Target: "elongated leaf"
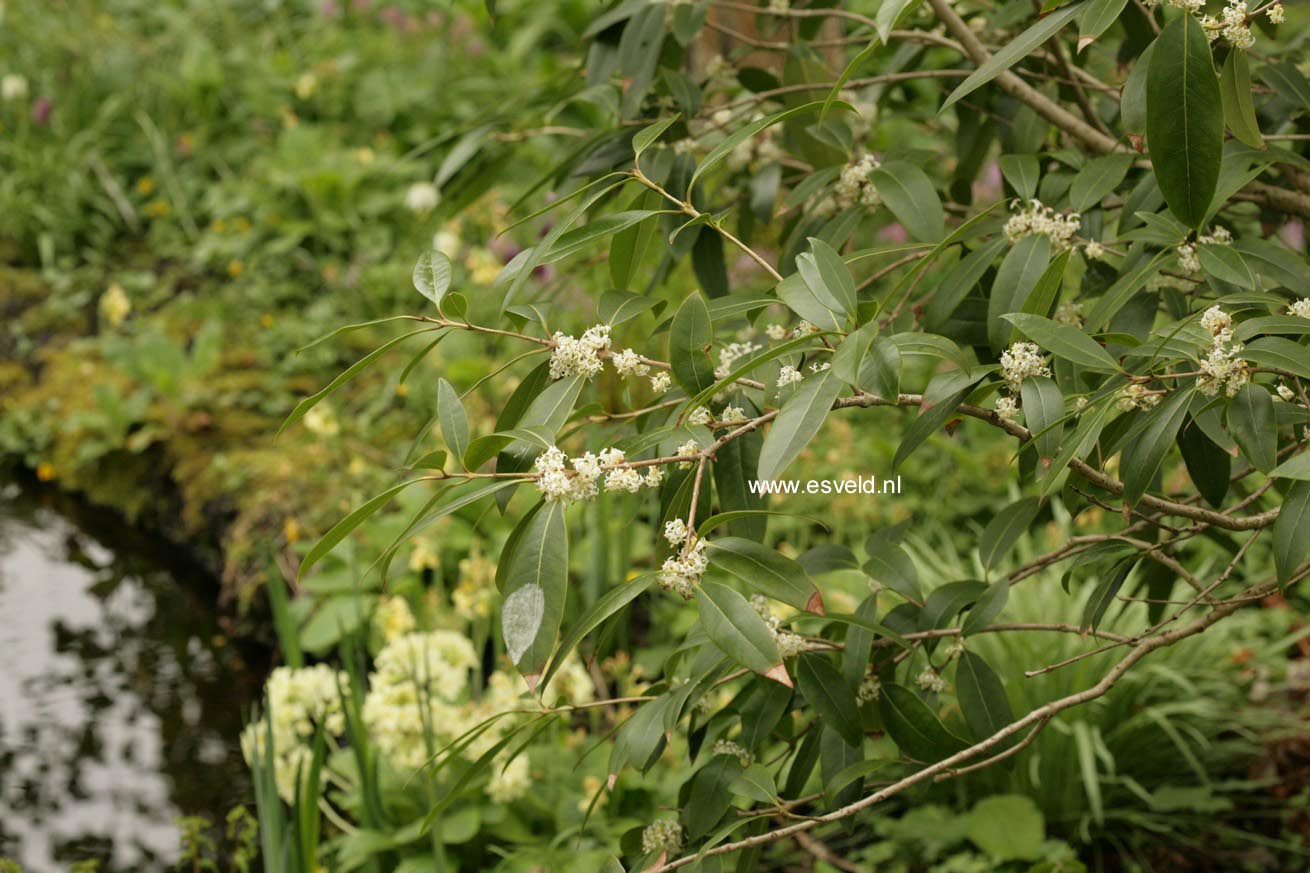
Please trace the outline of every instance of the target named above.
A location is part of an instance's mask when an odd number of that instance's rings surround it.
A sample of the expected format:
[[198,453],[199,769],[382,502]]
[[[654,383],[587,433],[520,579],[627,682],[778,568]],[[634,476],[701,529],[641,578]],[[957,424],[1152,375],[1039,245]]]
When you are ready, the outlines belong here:
[[1268,391],[1255,385],[1247,384],[1241,388],[1229,402],[1227,412],[1228,429],[1244,455],[1256,469],[1266,472],[1272,471],[1277,462],[1277,426],[1273,401]]
[[1223,110],[1219,82],[1214,69],[1210,44],[1198,19],[1191,15],[1181,15],[1166,25],[1158,38],[1151,58],[1146,87],[1147,115],[1147,138],[1153,170],[1170,210],[1187,226],[1198,229],[1206,217],[1218,183],[1223,147]]
[[862,720],[854,694],[837,669],[823,654],[807,653],[798,658],[796,680],[800,691],[815,709],[826,726],[832,728],[851,746],[858,747],[863,741]]
[[708,581],[702,583],[697,596],[701,623],[711,641],[726,655],[740,665],[789,687],[793,684],[783,665],[772,635],[763,620],[738,592],[723,584]]
[[1042,18],[994,54],[952,92],[942,106],[943,110],[994,79],[1045,43],[1069,22],[1081,14],[1088,1],[1083,0],[1064,7]]
[[[712,467],[715,489],[721,510],[720,523],[727,522],[729,533],[749,540],[762,541],[766,535],[768,522],[765,497],[752,489],[749,483],[758,479],[758,467],[763,435],[756,431],[732,440],[717,451]],[[704,522],[698,526],[705,532]],[[748,414],[756,413],[753,408]]]
[[1038,376],[1025,379],[1021,386],[1021,395],[1025,419],[1030,430],[1034,434],[1033,441],[1040,459],[1045,465],[1058,453],[1063,436],[1065,408],[1063,396],[1055,382],[1048,377]]
[[1127,4],[1127,0],[1091,0],[1079,16],[1079,35],[1076,49],[1080,53],[1106,31],[1117,20]]
[[1230,485],[1231,456],[1211,440],[1193,419],[1187,418],[1178,434],[1177,441],[1188,471],[1201,496],[1217,509],[1222,503]]
[[1050,264],[1050,240],[1043,235],[1031,235],[1018,241],[1006,255],[997,271],[988,297],[987,324],[988,339],[994,351],[998,353],[1008,345],[1012,331],[1003,318],[1008,314],[1021,312],[1024,304]]
[[1285,586],[1300,566],[1310,559],[1310,481],[1297,481],[1288,491],[1282,504],[1278,518],[1274,526],[1274,557],[1279,583]]
[[446,379],[442,378],[438,383],[438,412],[443,435],[452,454],[458,459],[463,459],[469,443],[469,429],[467,415],[457,393]]
[[289,427],[302,419],[309,410],[332,394],[379,359],[385,353],[405,340],[417,335],[430,332],[441,328],[428,327],[415,330],[392,339],[363,357],[340,374],[323,389],[301,401],[282,423],[277,432],[278,436]]
[[1229,130],[1243,143],[1257,149],[1265,149],[1265,144],[1259,128],[1252,99],[1252,85],[1246,50],[1231,50],[1222,69],[1220,78],[1224,120]]
[[1070,188],[1070,203],[1075,211],[1084,212],[1096,205],[1106,196],[1114,191],[1123,181],[1134,160],[1132,154],[1124,153],[1103,156],[1089,161],[1075,177]]
[[1101,579],[1085,605],[1081,625],[1083,629],[1096,629],[1135,565],[1137,559],[1133,557],[1119,562]]
[[944,214],[939,197],[929,177],[918,167],[903,161],[889,161],[873,171],[871,178],[883,202],[915,239],[934,243],[945,235]]
[[849,269],[838,253],[829,244],[818,238],[809,238],[811,253],[797,257],[798,271],[815,296],[822,301],[834,301],[838,311],[847,317],[854,312],[857,304],[855,284]]
[[759,465],[759,477],[763,480],[775,480],[791,463],[822,427],[828,413],[842,388],[842,382],[830,369],[806,376],[796,392],[782,407],[763,443]]
[[1007,579],[1002,578],[988,586],[969,611],[961,627],[962,636],[967,637],[984,630],[1003,610],[1008,598],[1010,584]]
[[589,634],[607,620],[616,614],[647,590],[655,579],[653,574],[644,574],[607,591],[599,598],[584,615],[578,618],[563,637],[549,667],[543,675],[540,687],[544,690],[569,653]]
[[1023,200],[1031,200],[1036,197],[1041,174],[1040,165],[1035,155],[1027,154],[1010,154],[1001,156],[998,163],[1004,179],[1008,182],[1017,197]]
[[757,120],[736,130],[710,151],[697,167],[688,185],[689,192],[698,179],[730,154],[736,147],[769,127],[800,115],[823,110],[827,106],[835,105],[850,109],[850,105],[839,101],[829,105],[824,101],[814,101],[797,107],[786,109]]
[[961,711],[975,740],[981,740],[993,735],[1013,722],[1013,712],[1002,682],[995,672],[981,656],[966,650],[960,657],[956,671],[956,689]]
[[1005,320],[1011,323],[1030,339],[1046,350],[1085,369],[1101,372],[1119,372],[1119,366],[1103,347],[1077,327],[1040,316],[1026,313],[1013,313],[1003,316]]
[[965,748],[966,742],[950,732],[927,704],[908,688],[894,683],[887,683],[882,686],[879,701],[879,708],[887,731],[902,753],[913,760],[929,763],[939,760]]
[[[851,625],[847,631],[845,645],[842,654],[842,674],[849,686],[857,690],[866,673],[876,634],[872,630],[856,625]],[[871,623],[876,622],[878,594],[870,594],[857,608],[855,614],[858,618]]]
[[1124,449],[1120,466],[1125,489],[1123,499],[1128,506],[1135,506],[1145,492],[1173,444],[1187,412],[1193,389],[1174,390],[1159,406],[1147,413],[1147,424],[1138,436]]
[[651,145],[674,123],[681,117],[680,112],[652,124],[643,129],[633,136],[632,143],[634,158],[638,157]]
[[938,431],[955,412],[977,380],[973,382],[921,413],[907,429],[893,459],[893,472],[898,469],[900,464],[930,436]]
[[925,601],[924,607],[919,616],[919,630],[924,631],[940,629],[950,626],[956,615],[978,600],[988,587],[985,583],[975,580],[964,580],[946,583],[933,590]]
[[916,603],[923,602],[923,595],[919,583],[917,570],[909,554],[898,543],[885,544],[871,553],[868,560],[863,566],[863,571],[876,582]]
[[1283,478],[1310,481],[1310,452],[1303,452],[1296,455],[1274,468],[1269,474],[1270,478]]
[[714,338],[712,320],[704,298],[698,293],[693,293],[686,298],[674,315],[670,325],[670,360],[674,377],[689,395],[695,395],[714,384],[714,369],[708,354]]
[[980,538],[980,555],[984,568],[990,570],[1006,555],[1020,536],[1028,530],[1036,516],[1041,504],[1040,497],[1025,497],[1011,504],[998,511],[983,531]]
[[1310,378],[1310,348],[1280,337],[1263,337],[1247,345],[1243,352],[1243,357],[1255,364],[1285,371],[1304,378]]
[[803,611],[814,611],[822,614],[822,598],[803,568],[795,561],[770,548],[753,541],[735,537],[722,537],[709,542],[708,555],[711,563],[745,582],[770,598],[789,604]]
[[554,648],[563,614],[567,588],[568,552],[568,533],[564,518],[564,504],[550,501],[530,518],[512,553],[508,557],[510,565],[505,582],[505,599],[502,614],[502,628],[508,653],[530,686],[534,688]]
[[399,483],[389,488],[372,498],[354,510],[336,524],[311,548],[302,561],[298,571],[298,578],[302,578],[309,569],[346,537],[350,533],[356,529],[404,489],[425,479],[418,478]]

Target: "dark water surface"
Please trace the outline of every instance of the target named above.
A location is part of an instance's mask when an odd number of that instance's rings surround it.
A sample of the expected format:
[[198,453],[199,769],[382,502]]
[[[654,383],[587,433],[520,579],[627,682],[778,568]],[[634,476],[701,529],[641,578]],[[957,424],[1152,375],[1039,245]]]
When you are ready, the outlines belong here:
[[259,677],[247,654],[224,637],[215,614],[215,583],[169,550],[110,519],[48,493],[21,488],[0,474],[0,856],[17,860],[31,873],[65,870],[78,860],[100,859],[104,871],[170,870],[178,850],[177,817],[200,814],[220,824],[230,808],[252,797],[237,741],[243,715],[258,692]]

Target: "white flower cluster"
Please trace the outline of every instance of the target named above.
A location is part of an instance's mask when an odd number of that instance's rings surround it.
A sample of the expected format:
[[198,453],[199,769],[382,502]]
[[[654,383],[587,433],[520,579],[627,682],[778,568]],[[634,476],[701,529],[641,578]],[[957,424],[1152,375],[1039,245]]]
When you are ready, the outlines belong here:
[[1201,272],[1202,268],[1195,246],[1188,244],[1182,244],[1177,247],[1178,266],[1184,273],[1191,274],[1197,274]]
[[1277,388],[1277,392],[1282,399],[1287,402],[1292,402],[1295,398],[1295,393],[1288,385],[1280,383]]
[[1016,342],[1000,355],[1001,375],[1011,391],[1018,391],[1024,379],[1036,376],[1050,376],[1050,370],[1039,346],[1030,342]]
[[806,650],[806,640],[801,636],[781,628],[781,618],[774,613],[766,597],[759,594],[752,594],[750,600],[751,605],[764,621],[775,641],[781,658],[785,660],[795,656]]
[[1266,14],[1270,22],[1274,24],[1282,24],[1285,20],[1285,10],[1283,4],[1279,2],[1268,7]]
[[557,380],[569,376],[580,375],[590,380],[599,374],[604,366],[600,354],[610,348],[610,329],[608,325],[600,324],[587,329],[579,339],[556,331],[553,337],[554,347],[549,365],[550,378]]
[[1160,5],[1163,1],[1165,5],[1184,10],[1194,14],[1200,11],[1205,6],[1205,0],[1144,0],[1148,8],[1153,8]]
[[1029,202],[1023,211],[1012,215],[1007,221],[1004,227],[1004,233],[1007,239],[1013,243],[1024,237],[1032,235],[1044,235],[1048,236],[1055,251],[1062,251],[1069,248],[1081,224],[1081,216],[1076,212],[1058,213],[1034,198]]
[[268,756],[267,743],[271,735],[274,778],[279,795],[289,804],[295,801],[297,772],[306,772],[312,757],[310,743],[319,725],[330,736],[340,736],[346,728],[340,705],[342,691],[348,684],[347,676],[320,664],[306,668],[279,667],[272,672],[266,684],[268,708],[266,717],[247,726],[241,737],[242,752],[249,765],[264,765]]
[[1123,411],[1130,411],[1135,409],[1148,410],[1159,404],[1161,398],[1160,394],[1150,391],[1144,384],[1135,382],[1124,387],[1119,393],[1115,401],[1118,408]]
[[1302,298],[1290,304],[1287,311],[1289,315],[1302,318],[1310,319],[1310,297]]
[[1075,301],[1064,301],[1058,306],[1054,318],[1057,322],[1081,328],[1084,322],[1082,309],[1083,309],[1082,303]]
[[925,667],[915,678],[916,684],[921,688],[928,691],[938,693],[946,689],[947,685],[946,681],[935,671],[930,667]]
[[774,341],[783,341],[789,336],[789,330],[783,325],[775,323],[771,323],[766,327],[765,331],[768,337]]
[[[1218,18],[1208,15],[1202,16],[1202,25],[1209,39],[1213,41],[1221,37],[1238,49],[1248,49],[1254,45],[1255,39],[1249,25],[1249,12],[1247,4],[1238,0],[1228,0],[1228,4]],[[1204,4],[1199,0],[1186,0],[1190,3],[1195,2],[1198,8],[1188,10],[1194,13]]]
[[672,545],[677,546],[683,544],[687,539],[689,535],[688,529],[685,523],[680,517],[679,518],[666,522],[664,529],[664,538]]
[[734,740],[720,739],[715,742],[711,750],[711,755],[729,755],[737,758],[743,768],[749,767],[753,760],[752,754]]
[[782,388],[792,384],[797,383],[803,380],[804,376],[795,366],[789,365],[783,365],[780,370],[777,380],[777,387]]
[[881,692],[881,682],[870,666],[866,668],[866,672],[860,684],[856,695],[858,703],[862,705],[879,699]]
[[424,215],[430,212],[439,205],[441,198],[440,193],[436,186],[430,182],[417,182],[408,187],[405,197],[405,205],[410,212],[416,215]]
[[711,424],[714,420],[711,412],[707,407],[699,406],[692,410],[688,418],[689,425],[698,426],[705,426]]
[[405,597],[391,595],[384,595],[379,601],[372,618],[373,626],[385,642],[389,642],[413,630],[416,625],[415,618]]
[[671,386],[671,376],[667,371],[659,370],[652,373],[649,365],[645,363],[640,355],[631,348],[626,348],[620,352],[613,354],[611,359],[617,373],[621,376],[645,377],[649,376],[652,392],[658,395],[666,392]]
[[683,837],[681,827],[675,819],[660,819],[653,822],[644,829],[642,835],[642,852],[649,854],[660,853],[675,854],[681,850]]
[[1100,241],[1094,240],[1089,240],[1084,246],[1084,254],[1087,259],[1092,260],[1099,260],[1105,256],[1106,250],[1104,246]]
[[719,414],[720,418],[720,422],[730,425],[736,425],[744,423],[748,421],[744,408],[728,405],[723,408]]
[[1201,320],[1201,326],[1212,334],[1213,344],[1199,365],[1203,374],[1197,381],[1198,390],[1207,396],[1216,396],[1222,387],[1227,396],[1232,397],[1250,380],[1249,364],[1241,358],[1242,344],[1233,341],[1232,318],[1216,304],[1205,312]]
[[1002,420],[1009,422],[1013,422],[1017,421],[1019,413],[1019,405],[1015,398],[1011,396],[1002,395],[997,397],[995,406],[997,414]]
[[843,167],[834,191],[838,206],[842,208],[857,204],[870,208],[876,208],[882,201],[874,183],[870,179],[872,172],[881,165],[872,155],[865,154]]
[[[749,137],[734,147],[725,159],[726,166],[734,172],[782,159],[785,154],[767,131],[753,137]],[[717,116],[715,120],[725,124],[730,120],[732,112],[724,112],[729,117],[721,120]],[[758,120],[764,116],[756,114],[751,120]]]
[[29,94],[29,83],[26,77],[20,74],[11,73],[5,75],[0,81],[0,98],[7,102],[26,99]]
[[[701,451],[699,444],[694,440],[688,440],[677,448],[675,454],[679,457],[689,457],[698,455]],[[692,465],[692,461],[682,461],[678,463],[679,469],[690,469]]]
[[634,493],[643,486],[656,487],[662,482],[663,472],[658,466],[652,467],[644,477],[626,462],[624,453],[616,448],[603,449],[599,455],[588,452],[571,460],[557,447],[552,446],[536,458],[534,465],[538,488],[547,500],[556,500],[568,503],[589,500],[597,496],[602,478],[606,491],[623,491]]
[[525,796],[531,787],[532,781],[529,757],[525,754],[520,754],[505,764],[498,757],[493,764],[491,775],[485,790],[491,802],[499,804],[506,804]]
[[801,319],[792,331],[792,336],[798,338],[820,332],[820,328],[809,321]]
[[[697,538],[689,532],[684,539],[684,547],[681,553],[668,557],[663,563],[658,577],[661,587],[689,600],[694,596],[701,579],[708,568],[708,559],[704,554],[707,541]],[[666,537],[669,532],[666,526]]]
[[719,363],[714,372],[715,378],[721,380],[726,378],[731,372],[734,364],[751,354],[762,349],[761,345],[748,342],[733,342],[719,350]]

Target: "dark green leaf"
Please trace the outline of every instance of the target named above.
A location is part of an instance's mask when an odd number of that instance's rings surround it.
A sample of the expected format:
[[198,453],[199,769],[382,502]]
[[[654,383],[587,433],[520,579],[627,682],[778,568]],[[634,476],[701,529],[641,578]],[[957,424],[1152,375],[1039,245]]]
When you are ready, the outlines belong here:
[[1257,469],[1268,473],[1277,464],[1277,426],[1272,397],[1263,387],[1248,384],[1243,386],[1229,402],[1227,410],[1227,422],[1229,431],[1247,459]]
[[772,424],[761,449],[759,465],[759,478],[763,480],[775,480],[795,459],[822,427],[831,408],[842,388],[842,381],[829,369],[808,375],[800,384],[795,393],[783,406]]
[[1284,499],[1273,531],[1275,564],[1280,585],[1286,585],[1299,567],[1310,558],[1310,481],[1297,481],[1289,489]]
[[887,731],[902,753],[913,760],[931,763],[963,750],[967,744],[947,729],[931,708],[911,690],[900,685],[887,683],[881,687],[879,708]]
[[990,570],[1006,555],[1020,536],[1028,530],[1040,509],[1041,502],[1039,497],[1025,497],[999,510],[987,525],[980,537],[980,558],[985,569]]
[[1013,722],[1014,716],[1002,682],[990,665],[981,656],[966,650],[959,658],[955,676],[957,696],[962,713],[975,740],[982,740],[993,735]]
[[707,304],[701,294],[693,293],[686,298],[673,317],[670,326],[670,360],[674,377],[688,394],[695,395],[714,384],[714,368],[708,354],[714,338],[713,325]]
[[797,683],[801,692],[815,709],[825,725],[836,731],[848,745],[858,747],[863,741],[862,721],[854,694],[837,669],[823,654],[809,653],[799,657],[797,665]]
[[697,598],[700,610],[701,623],[710,639],[721,651],[740,665],[790,687],[792,683],[781,661],[772,635],[763,620],[739,593],[722,583],[702,582]]

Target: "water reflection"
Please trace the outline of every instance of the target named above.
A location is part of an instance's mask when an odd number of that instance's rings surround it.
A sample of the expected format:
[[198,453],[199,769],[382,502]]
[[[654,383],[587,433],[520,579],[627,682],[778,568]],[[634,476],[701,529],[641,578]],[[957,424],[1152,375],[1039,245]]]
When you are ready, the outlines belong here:
[[168,561],[158,548],[101,518],[78,517],[78,523],[12,484],[0,483],[0,857],[12,857],[34,873],[67,869],[76,860],[99,859],[103,870],[170,869],[178,849],[177,817],[198,814],[220,823],[229,808],[251,796],[237,741],[242,714],[257,691],[257,677],[239,650],[222,637],[212,606],[213,585],[198,572]]

